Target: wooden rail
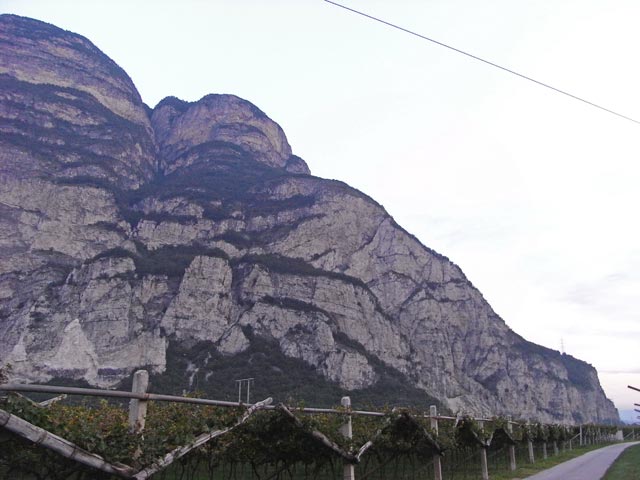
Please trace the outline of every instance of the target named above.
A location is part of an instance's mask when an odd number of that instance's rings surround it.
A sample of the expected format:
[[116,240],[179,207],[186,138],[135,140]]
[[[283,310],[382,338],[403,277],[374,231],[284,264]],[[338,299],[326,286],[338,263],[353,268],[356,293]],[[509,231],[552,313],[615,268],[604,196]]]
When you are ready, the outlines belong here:
[[[134,399],[146,401],[162,401],[195,404],[228,407],[249,407],[253,405],[240,402],[225,401],[190,397],[185,397],[169,395],[148,393],[139,393],[126,391],[95,389],[75,387],[66,387],[31,384],[5,384],[0,386],[0,391],[43,393],[75,395],[113,398]],[[344,410],[325,408],[302,407],[304,408],[294,408],[295,411],[306,413],[345,414]],[[383,417],[385,413],[380,412],[357,410],[350,410],[349,413],[353,415],[378,416]],[[275,409],[277,406],[269,406],[264,409]],[[455,417],[439,417],[445,419],[450,419],[455,420]]]
[[[31,384],[0,384],[0,391],[24,392],[74,395],[143,400],[144,401],[162,401],[195,404],[228,407],[249,407],[253,405],[240,402],[227,401],[169,395],[149,393],[141,393],[130,391],[125,391],[71,387]],[[345,410],[334,409],[330,408],[303,407],[291,409],[299,413],[346,414]],[[383,417],[387,414],[381,412],[349,409],[348,414],[355,415]],[[447,420],[454,421],[459,419],[459,417],[430,414],[423,417],[439,420]],[[492,422],[491,418],[473,418],[477,421]],[[521,425],[522,423],[509,420],[510,424]],[[277,406],[269,406],[264,409],[273,410]]]

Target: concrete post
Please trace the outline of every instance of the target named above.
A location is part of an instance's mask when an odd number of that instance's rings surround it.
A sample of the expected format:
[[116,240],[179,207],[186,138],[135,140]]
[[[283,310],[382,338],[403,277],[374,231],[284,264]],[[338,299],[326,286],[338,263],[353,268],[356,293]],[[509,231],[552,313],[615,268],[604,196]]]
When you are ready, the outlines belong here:
[[[131,433],[141,433],[144,429],[146,419],[147,405],[147,400],[131,399],[129,407],[129,428]],[[149,381],[149,376],[147,370],[139,370],[134,373],[132,388],[132,393],[136,393],[143,394],[147,392]]]
[[[352,464],[345,461],[343,465],[343,480],[355,480],[355,466]],[[342,435],[350,440],[352,437],[352,420],[351,415],[348,415],[345,423],[341,426],[339,430]],[[350,397],[346,396],[341,398],[341,404],[347,411],[351,411],[351,402]]]
[[543,451],[543,459],[547,459],[548,457],[547,447],[547,443],[545,442],[544,441],[542,445]]
[[582,446],[583,446],[583,434],[582,425],[580,425],[579,430],[579,445]]
[[[485,447],[481,447],[480,455],[481,461],[482,476],[482,480],[489,480],[488,466],[487,457],[487,452]],[[484,431],[484,421],[478,421],[478,424],[481,430]]]
[[[515,450],[515,446],[511,444],[508,448],[509,456],[509,467],[510,471],[515,471],[517,467],[516,460]],[[507,429],[510,435],[513,433],[513,426],[511,422],[511,417],[509,417],[507,423]]]
[[[528,446],[528,450],[529,462],[531,463],[535,463],[535,459],[533,447],[533,444],[530,438],[527,441]],[[530,426],[530,422],[528,420],[526,426],[528,427]]]
[[[441,457],[438,453],[433,455],[434,473],[434,480],[442,480]],[[438,433],[438,429],[437,408],[435,405],[430,405],[430,425],[432,429],[435,433],[437,438]]]

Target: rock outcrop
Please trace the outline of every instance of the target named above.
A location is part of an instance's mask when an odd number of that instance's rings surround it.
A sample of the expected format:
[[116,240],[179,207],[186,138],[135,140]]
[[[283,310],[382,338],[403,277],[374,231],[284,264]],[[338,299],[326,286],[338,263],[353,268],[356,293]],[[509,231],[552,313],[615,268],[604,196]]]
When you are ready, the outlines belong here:
[[193,104],[169,97],[148,113],[131,81],[119,67],[84,38],[38,21],[3,14],[0,19],[0,334],[0,362],[10,362],[18,378],[43,382],[55,377],[83,379],[97,385],[113,385],[143,365],[160,374],[166,370],[169,345],[207,345],[206,364],[213,354],[228,357],[242,354],[257,341],[269,341],[284,355],[314,367],[325,379],[351,391],[371,388],[390,372],[451,408],[487,414],[510,414],[550,421],[616,421],[616,411],[601,389],[594,369],[582,361],[527,342],[508,328],[454,263],[423,245],[394,222],[378,203],[344,183],[313,177],[304,161],[293,154],[282,129],[255,106],[233,95],[210,95]]

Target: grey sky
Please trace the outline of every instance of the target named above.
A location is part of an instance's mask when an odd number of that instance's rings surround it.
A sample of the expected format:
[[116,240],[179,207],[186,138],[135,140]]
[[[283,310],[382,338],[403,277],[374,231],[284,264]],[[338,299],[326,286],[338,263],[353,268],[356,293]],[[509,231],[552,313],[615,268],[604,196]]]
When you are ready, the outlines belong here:
[[[194,101],[208,93],[234,93],[253,102],[283,127],[295,153],[304,158],[315,175],[343,180],[380,201],[399,223],[425,243],[455,261],[514,331],[535,342],[559,350],[562,338],[567,352],[596,366],[605,390],[621,409],[630,409],[640,398],[625,385],[640,385],[640,251],[638,218],[640,125],[628,122],[444,49],[364,19],[319,0],[95,1],[0,0],[1,11],[34,17],[85,35],[129,73],[145,100],[151,107],[167,94]],[[419,1],[345,0],[344,3],[513,69],[639,120],[640,116],[640,67],[638,61],[640,2],[634,0],[560,0],[549,2],[530,0],[423,0]]]

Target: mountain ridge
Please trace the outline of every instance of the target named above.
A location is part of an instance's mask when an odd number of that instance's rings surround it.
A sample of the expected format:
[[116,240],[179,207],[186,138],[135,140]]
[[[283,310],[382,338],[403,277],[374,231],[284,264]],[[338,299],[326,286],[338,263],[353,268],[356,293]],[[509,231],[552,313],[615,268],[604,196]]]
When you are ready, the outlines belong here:
[[[149,110],[126,74],[104,79],[112,61],[95,47],[72,58],[73,46],[88,40],[35,20],[3,15],[0,19],[0,116],[7,121],[0,137],[0,309],[0,362],[11,362],[18,378],[34,382],[62,378],[106,386],[124,381],[134,369],[147,365],[161,385],[163,374],[182,362],[172,353],[207,344],[208,352],[184,363],[183,378],[215,378],[215,363],[226,364],[222,359],[278,357],[274,349],[300,366],[307,365],[336,391],[366,391],[394,377],[407,387],[405,398],[436,398],[447,408],[482,414],[508,414],[550,421],[617,421],[617,413],[599,385],[596,371],[585,363],[528,342],[508,328],[458,266],[405,231],[374,199],[342,182],[313,177],[305,161],[294,155],[282,129],[257,107],[233,95],[208,95],[193,103],[168,96]],[[29,25],[39,33],[31,39]]]

